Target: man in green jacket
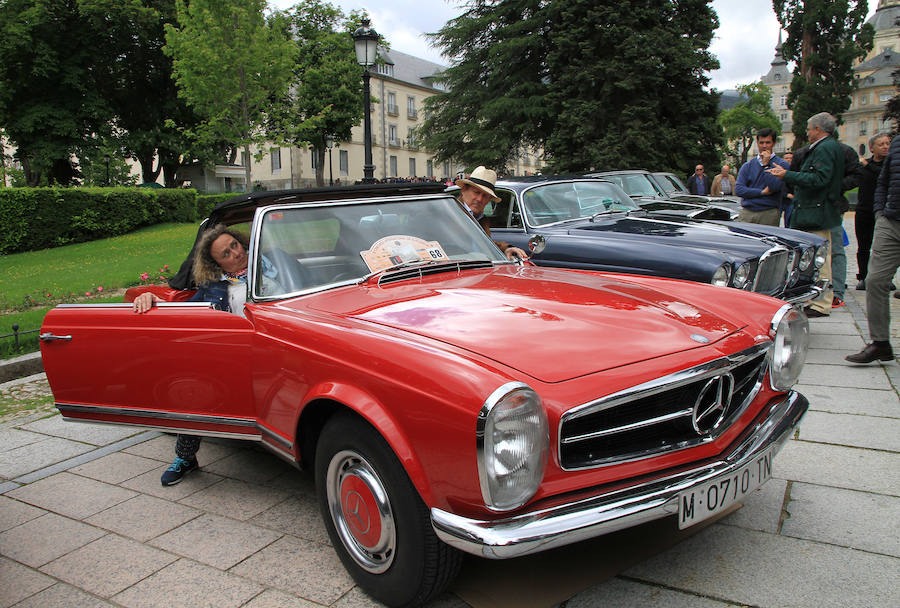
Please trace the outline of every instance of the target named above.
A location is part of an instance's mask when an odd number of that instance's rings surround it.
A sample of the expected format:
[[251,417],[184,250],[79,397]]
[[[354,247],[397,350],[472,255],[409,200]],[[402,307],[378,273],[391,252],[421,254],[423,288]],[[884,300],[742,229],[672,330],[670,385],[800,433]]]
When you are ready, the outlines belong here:
[[[844,158],[842,150],[834,135],[837,124],[836,119],[826,111],[808,118],[806,131],[810,144],[808,153],[798,171],[789,171],[778,165],[766,170],[793,187],[794,194],[790,228],[806,231],[821,236],[829,241],[829,255],[821,270],[820,278],[830,283],[831,277],[831,229],[841,225],[841,186],[844,173]],[[832,306],[833,292],[830,287],[807,307],[806,313],[811,318],[829,316]]]

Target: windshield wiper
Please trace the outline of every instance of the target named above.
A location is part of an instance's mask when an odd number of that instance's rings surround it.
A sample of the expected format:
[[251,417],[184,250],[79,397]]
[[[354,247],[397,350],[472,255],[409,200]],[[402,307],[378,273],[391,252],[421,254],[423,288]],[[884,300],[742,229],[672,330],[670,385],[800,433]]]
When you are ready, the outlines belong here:
[[405,262],[370,273],[358,281],[358,285],[369,282],[374,278],[378,277],[377,284],[390,279],[399,280],[407,278],[420,277],[428,274],[450,270],[458,271],[473,268],[490,268],[494,266],[492,260],[423,260],[412,262]]

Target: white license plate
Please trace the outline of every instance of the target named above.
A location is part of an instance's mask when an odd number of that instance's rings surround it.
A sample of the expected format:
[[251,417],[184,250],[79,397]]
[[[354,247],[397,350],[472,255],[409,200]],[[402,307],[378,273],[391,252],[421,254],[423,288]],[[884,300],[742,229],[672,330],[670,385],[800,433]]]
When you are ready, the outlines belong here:
[[720,476],[696,486],[679,494],[679,528],[683,529],[713,516],[725,510],[757,489],[766,481],[771,478],[773,451],[771,447],[737,470],[729,474]]

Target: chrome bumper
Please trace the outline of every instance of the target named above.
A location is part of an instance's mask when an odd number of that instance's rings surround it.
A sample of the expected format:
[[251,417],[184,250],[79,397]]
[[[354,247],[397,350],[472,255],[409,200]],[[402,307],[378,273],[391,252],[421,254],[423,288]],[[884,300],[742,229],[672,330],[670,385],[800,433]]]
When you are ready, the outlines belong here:
[[800,294],[791,297],[781,298],[785,301],[793,305],[804,304],[808,303],[818,298],[825,289],[825,281],[821,280],[814,285],[811,285],[808,290]]
[[715,477],[736,470],[773,445],[778,450],[791,435],[808,408],[808,400],[797,392],[790,392],[784,399],[771,404],[766,418],[748,431],[736,447],[719,461],[645,484],[536,511],[524,513],[503,519],[485,521],[461,517],[437,508],[431,510],[432,525],[437,535],[443,542],[466,552],[492,559],[510,558],[538,552],[610,533],[678,513],[678,497],[680,493]]

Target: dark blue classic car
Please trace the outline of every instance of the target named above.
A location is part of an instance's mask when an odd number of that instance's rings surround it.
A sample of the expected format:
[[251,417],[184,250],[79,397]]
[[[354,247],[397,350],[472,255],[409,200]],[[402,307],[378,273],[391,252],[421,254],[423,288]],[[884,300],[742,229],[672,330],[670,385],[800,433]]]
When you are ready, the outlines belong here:
[[536,265],[599,270],[684,279],[764,293],[796,304],[808,301],[820,293],[819,269],[824,262],[827,246],[824,239],[807,233],[788,229],[727,221],[713,222],[655,214],[643,209],[618,186],[606,180],[565,176],[537,176],[497,181],[496,192],[502,201],[489,205],[484,214],[490,218],[493,238],[531,251]]
[[696,195],[690,194],[679,179],[671,173],[653,173],[643,170],[621,170],[590,173],[589,176],[608,180],[618,185],[643,208],[651,212],[683,216],[699,219],[721,220],[736,219],[740,211],[741,207],[737,199]]

